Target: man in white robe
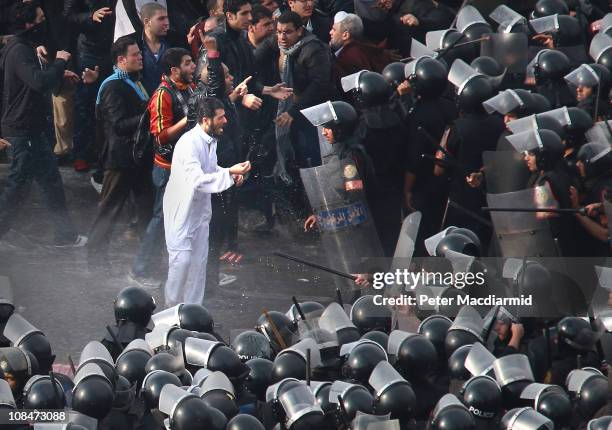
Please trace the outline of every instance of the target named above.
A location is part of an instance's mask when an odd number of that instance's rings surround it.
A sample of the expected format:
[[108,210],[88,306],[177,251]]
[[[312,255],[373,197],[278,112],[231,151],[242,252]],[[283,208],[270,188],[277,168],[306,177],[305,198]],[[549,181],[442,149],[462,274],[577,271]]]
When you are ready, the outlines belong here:
[[223,132],[223,128],[227,122],[223,105],[219,100],[212,98],[203,98],[198,108],[199,124],[182,136],[177,143],[173,154],[171,172],[164,197],[163,206],[165,234],[169,260],[168,278],[165,287],[165,300],[168,307],[181,303],[202,304],[205,288],[205,277],[209,244],[209,224],[211,217],[211,193],[219,193],[235,185],[240,186],[251,167],[250,162],[246,161],[227,168],[217,166],[217,139]]

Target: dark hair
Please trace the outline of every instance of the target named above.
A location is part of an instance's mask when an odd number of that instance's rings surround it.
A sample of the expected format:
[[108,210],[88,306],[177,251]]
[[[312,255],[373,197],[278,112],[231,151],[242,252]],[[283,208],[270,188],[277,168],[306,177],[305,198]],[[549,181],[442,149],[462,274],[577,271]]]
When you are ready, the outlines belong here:
[[180,67],[184,56],[192,56],[186,49],[182,48],[169,48],[162,56],[161,61],[163,68],[164,73],[166,76],[170,76],[172,67]]
[[128,51],[128,47],[138,43],[136,41],[132,36],[124,36],[119,38],[115,41],[111,47],[111,59],[116,66],[119,55],[120,56],[126,56]]
[[222,102],[216,98],[210,97],[203,97],[198,100],[197,108],[197,112],[198,122],[200,122],[205,118],[212,119],[215,115],[215,111],[220,109],[224,109],[224,106]]
[[298,29],[303,26],[303,23],[301,18],[297,13],[290,10],[287,10],[280,15],[277,21],[277,23],[282,24],[287,24],[292,23],[296,29]]
[[206,4],[206,8],[209,13],[215,9],[216,9],[218,1],[219,0],[207,0]]
[[12,23],[15,31],[24,30],[27,23],[31,24],[36,21],[37,9],[41,6],[36,2],[26,2],[18,1],[11,9]]
[[257,5],[254,5],[251,12],[252,18],[251,23],[252,25],[256,25],[259,21],[265,18],[273,19],[272,18],[272,12],[268,9],[260,4],[255,4]]
[[224,0],[224,1],[223,9],[224,13],[230,12],[229,13],[237,14],[240,9],[245,5],[250,4],[248,0]]

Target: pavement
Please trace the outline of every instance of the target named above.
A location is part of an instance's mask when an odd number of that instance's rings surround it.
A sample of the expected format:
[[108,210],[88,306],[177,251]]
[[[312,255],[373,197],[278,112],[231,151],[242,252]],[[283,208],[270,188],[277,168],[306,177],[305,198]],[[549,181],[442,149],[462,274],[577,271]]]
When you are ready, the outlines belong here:
[[[7,276],[11,281],[17,311],[49,337],[57,363],[61,367],[67,363],[69,353],[76,362],[83,347],[91,340],[100,340],[106,335],[105,326],[114,323],[113,300],[122,288],[136,284],[126,276],[138,247],[138,238],[126,233],[128,223],[127,217],[116,226],[113,236],[109,238],[111,245],[106,267],[88,267],[85,249],[58,249],[50,247],[53,231],[46,208],[42,205],[39,187],[35,184],[12,229],[0,241],[0,276]],[[292,295],[301,301],[312,300],[326,304],[334,300],[336,287],[330,275],[301,265],[270,256],[273,251],[279,251],[324,263],[325,259],[316,233],[296,233],[300,227],[277,225],[272,232],[264,234],[252,232],[252,226],[263,220],[263,216],[252,210],[243,210],[241,216],[239,236],[240,250],[246,257],[237,265],[223,265],[221,271],[237,276],[237,281],[219,289],[213,297],[205,299],[205,305],[212,313],[217,329],[227,342],[240,331],[252,328],[264,308],[286,312],[292,304]],[[65,167],[61,171],[70,213],[79,231],[85,235],[95,215],[98,195],[89,182],[91,176]],[[161,256],[157,273],[162,281],[167,269],[167,257]],[[152,292],[160,310],[164,308],[163,287]],[[0,188],[4,183],[8,170],[6,165],[0,165]]]

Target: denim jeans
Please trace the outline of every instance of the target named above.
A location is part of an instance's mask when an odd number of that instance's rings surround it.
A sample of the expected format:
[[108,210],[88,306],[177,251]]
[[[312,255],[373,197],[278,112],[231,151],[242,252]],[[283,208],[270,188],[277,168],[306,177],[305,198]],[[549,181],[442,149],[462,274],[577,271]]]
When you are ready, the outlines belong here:
[[0,196],[0,238],[11,228],[29,193],[32,181],[35,180],[41,188],[45,206],[48,208],[55,230],[55,241],[59,244],[66,244],[76,240],[77,233],[68,213],[62,180],[58,168],[55,157],[45,136],[42,132],[40,135],[27,137],[5,137],[12,144],[8,149],[8,155],[10,162],[9,173],[4,191]]
[[[105,77],[101,74],[97,82],[90,84],[78,83],[75,95],[74,108],[75,119],[74,124],[73,151],[73,155],[75,159],[88,160],[88,149],[94,145],[96,125],[95,118],[95,104],[98,91],[101,83]],[[80,76],[85,68],[94,70],[97,65],[102,69],[103,58],[90,54],[84,53],[79,55],[77,72]]]
[[152,181],[155,188],[155,199],[152,218],[148,224],[147,228],[141,243],[140,249],[133,263],[132,268],[133,273],[137,276],[146,276],[151,266],[152,261],[162,248],[162,244],[164,232],[163,221],[163,199],[165,191],[170,175],[170,170],[154,165],[152,172]]

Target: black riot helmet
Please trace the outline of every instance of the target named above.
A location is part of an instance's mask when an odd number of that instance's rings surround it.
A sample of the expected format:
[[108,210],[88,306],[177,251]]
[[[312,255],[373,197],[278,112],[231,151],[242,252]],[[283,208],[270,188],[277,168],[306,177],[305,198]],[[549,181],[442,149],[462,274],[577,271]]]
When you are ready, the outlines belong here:
[[115,367],[118,375],[125,377],[130,383],[135,384],[140,387],[146,374],[145,368],[152,354],[147,343],[141,339],[136,339],[129,344],[116,360]]
[[465,366],[465,362],[472,348],[472,344],[467,344],[469,345],[464,345],[456,349],[450,356],[448,360],[448,366],[449,374],[452,379],[463,381],[467,380],[472,376]]
[[182,385],[180,379],[172,373],[162,370],[155,370],[148,373],[144,378],[140,392],[140,396],[143,398],[146,408],[150,410],[158,409],[159,403],[159,397],[163,387],[170,384],[179,387]]
[[270,341],[262,334],[253,330],[247,330],[249,331],[242,332],[231,341],[231,347],[243,362],[245,362],[254,358],[263,358],[268,360],[272,360],[273,354],[272,349],[270,345]]
[[478,112],[482,111],[482,103],[493,95],[494,91],[490,81],[487,77],[481,75],[475,77],[469,81],[458,95],[458,106],[461,112]]
[[499,87],[504,77],[505,73],[505,68],[495,59],[491,57],[487,56],[480,56],[472,61],[470,65],[475,70],[479,73],[489,77],[492,85],[495,88]]
[[451,251],[475,257],[480,257],[480,242],[477,237],[477,241],[463,233],[453,230],[443,238],[441,240],[436,248],[436,256],[445,256],[446,251],[450,250]]
[[264,401],[267,387],[272,384],[272,373],[274,365],[272,361],[261,358],[256,358],[249,360],[245,363],[250,369],[248,376],[246,378],[245,383],[247,390],[256,396],[260,401]]
[[114,312],[117,323],[121,321],[129,321],[144,327],[148,324],[151,317],[156,307],[155,301],[151,294],[139,287],[126,287],[120,291],[114,302]]
[[342,367],[342,372],[343,376],[349,379],[363,384],[367,383],[369,377],[372,371],[380,361],[387,361],[387,355],[380,345],[374,342],[365,340],[361,340],[350,344],[346,344],[341,347],[340,356],[348,355]]
[[331,389],[332,383],[328,381],[311,381],[310,386],[318,404],[326,415],[334,414],[336,411],[337,405],[329,401],[329,394]]
[[432,413],[428,428],[431,430],[472,430],[476,428],[476,423],[472,415],[464,405],[453,394],[445,394],[438,402]]
[[15,394],[20,393],[22,388],[29,378],[39,371],[38,361],[32,354],[19,348],[13,347],[0,348],[0,367],[5,376],[9,376],[16,381],[17,385],[14,391]]
[[258,419],[251,415],[245,414],[238,414],[230,420],[227,424],[226,430],[265,430],[265,428],[261,422]]
[[161,352],[152,356],[147,362],[145,366],[145,370],[147,374],[155,370],[163,370],[174,374],[178,374],[180,372],[184,369],[184,363],[182,358],[174,355],[168,352]]
[[386,350],[388,345],[389,337],[387,333],[377,330],[373,330],[366,333],[360,338],[363,339],[370,340],[379,344],[382,348]]
[[410,381],[414,381],[421,380],[431,374],[437,368],[437,352],[433,344],[424,336],[399,330],[394,330],[389,336],[388,353],[396,358],[395,364],[402,374]]
[[[299,308],[307,319],[317,318],[321,316],[325,309],[325,307],[320,303],[312,301],[306,301],[302,302],[299,302]],[[294,303],[292,305],[286,315],[296,324],[301,320],[301,316]],[[345,105],[349,107],[354,111],[354,108],[350,105],[346,103],[342,102]],[[337,106],[333,104],[338,102],[332,102],[332,106]],[[336,110],[336,114],[339,114],[335,107],[334,110]],[[328,127],[323,125],[321,126]],[[332,128],[331,126],[328,128]]]
[[280,352],[275,358],[272,376],[275,382],[288,378],[303,379],[306,377],[307,363],[307,354],[310,349],[310,365],[312,370],[322,366],[322,361],[320,351],[317,342],[311,338],[306,338],[290,347]]
[[115,395],[113,403],[113,409],[123,411],[127,411],[132,405],[135,397],[136,385],[132,383],[123,376],[119,375],[115,387]]
[[533,68],[534,75],[538,84],[545,83],[551,81],[560,81],[571,69],[570,61],[566,54],[557,50],[544,49],[546,50],[539,51],[530,64]]
[[482,37],[486,33],[493,33],[491,27],[477,9],[474,6],[468,5],[461,8],[458,13],[456,22],[457,30],[463,34],[468,41],[473,41]]
[[299,385],[285,392],[278,397],[279,404],[285,414],[284,427],[289,430],[305,430],[324,427],[326,422],[324,413],[317,403],[316,399],[310,388],[304,384]]
[[430,100],[439,97],[445,90],[447,83],[446,81],[448,72],[447,68],[442,62],[427,56],[422,56],[405,65],[404,70],[404,76],[409,82],[415,96],[424,100]]
[[404,72],[405,64],[400,62],[393,62],[384,67],[382,75],[385,80],[391,87],[394,91],[406,78]]
[[599,409],[603,407],[607,402],[609,394],[609,388],[607,378],[595,369],[584,368],[586,369],[577,369],[570,372],[566,380],[567,389],[573,399],[573,402],[581,416],[585,418],[593,417]]
[[446,360],[445,347],[445,340],[448,330],[452,324],[452,322],[448,317],[441,315],[431,315],[424,319],[420,324],[417,331],[426,338],[433,344],[437,351],[439,360]]
[[559,341],[564,343],[573,349],[579,351],[588,351],[593,348],[598,339],[598,333],[593,330],[589,321],[579,317],[566,317],[557,323],[557,332]]
[[[268,315],[273,324],[287,346],[291,346],[294,334],[292,328],[292,321],[284,314],[277,311],[269,311]],[[277,352],[283,349],[283,348],[278,342],[271,327],[270,322],[264,313],[258,319],[255,329],[266,336],[269,340],[273,350]]]
[[170,427],[174,430],[194,430],[204,428],[214,430],[224,430],[228,420],[221,418],[221,422],[215,422],[213,415],[214,408],[209,407],[205,402],[193,394],[191,394],[176,386],[169,384],[162,388],[159,401],[159,410],[169,417]]
[[[333,131],[334,137],[337,141],[341,141],[350,137],[351,137],[355,130],[358,120],[358,116],[353,106],[343,101],[333,101],[331,104],[335,113],[335,117],[320,126],[331,129]],[[307,314],[307,309],[303,311]]]
[[341,79],[342,88],[346,92],[352,91],[354,97],[360,108],[369,108],[384,105],[388,103],[392,90],[385,80],[382,75],[371,71],[361,71],[354,74],[346,76]]
[[612,153],[610,149],[610,145],[606,143],[596,142],[590,142],[582,146],[578,152],[577,156],[578,160],[584,165],[584,171],[586,178],[594,178],[606,173],[612,169]]
[[546,97],[541,94],[537,93],[531,93],[532,100],[531,103],[532,109],[531,114],[535,114],[545,112],[550,110],[552,106],[551,106],[550,102]]
[[558,25],[558,29],[555,42],[559,47],[568,46],[576,45],[576,41],[581,40],[582,27],[579,20],[575,17],[567,15],[558,15],[557,19]]
[[217,371],[208,376],[201,385],[199,397],[209,406],[218,410],[221,411],[228,420],[237,415],[239,411],[236,402],[236,397],[233,385],[227,376],[222,373]]
[[115,367],[115,364],[110,354],[104,345],[97,341],[90,341],[82,350],[79,360],[79,364],[77,368],[77,374],[81,369],[82,367],[90,363],[96,363],[102,370],[110,383],[114,386],[116,380],[117,374]]
[[440,50],[441,52],[438,57],[443,59],[447,64],[451,64],[457,59],[462,59],[465,61],[471,61],[478,56],[473,46],[467,44],[461,45],[468,40],[462,33],[454,29],[448,29],[442,30],[428,32],[426,36],[426,41],[427,47],[433,50]]
[[[337,411],[338,421],[342,423],[342,415],[344,415],[345,421],[352,421],[358,413],[372,413],[374,405],[374,398],[366,388],[361,385],[348,383],[343,381],[335,381],[332,385],[329,392],[329,402],[336,405]],[[338,402],[338,395],[342,400],[344,408],[341,407]]]
[[533,430],[551,430],[555,427],[551,420],[529,407],[525,407],[521,408],[515,408],[508,411],[503,417],[501,421],[501,429],[508,430],[520,430],[524,429]]
[[180,348],[178,344],[182,345],[185,343],[186,339],[191,337],[205,340],[214,341],[218,341],[218,339],[213,335],[209,333],[192,331],[175,327],[171,327],[168,333],[166,345],[170,350],[174,351]]
[[539,0],[535,5],[534,9],[532,13],[532,18],[536,18],[558,14],[561,15],[569,15],[569,9],[566,3],[562,0]]
[[384,415],[390,413],[392,419],[406,420],[412,418],[416,403],[416,396],[411,386],[394,368],[389,362],[381,361],[376,367],[372,373],[369,380],[369,384],[372,388],[375,396],[374,410],[377,415]]
[[44,373],[50,371],[55,357],[52,353],[50,344],[44,333],[35,327],[21,315],[17,313],[13,313],[7,321],[4,327],[3,335],[11,342],[12,346],[18,347],[29,352],[36,357],[39,367],[39,372]]
[[460,391],[461,399],[464,404],[476,420],[486,420],[490,423],[503,408],[502,394],[501,389],[497,383],[492,377],[485,375],[478,375],[469,379],[463,386]]
[[609,35],[610,31],[604,33],[597,33],[591,42],[589,49],[589,54],[594,61],[599,64],[604,66],[610,71],[612,71],[612,47],[610,44],[610,37]]
[[571,422],[572,416],[572,403],[567,393],[559,386],[537,383],[533,383],[526,387],[521,395],[523,399],[533,400],[533,408],[539,413],[553,421],[556,427],[561,428],[569,422]]
[[593,119],[585,110],[575,107],[569,107],[567,110],[570,121],[566,129],[567,137],[566,142],[566,146],[578,148],[584,143],[586,131],[593,127]]
[[62,385],[59,381],[54,378],[52,383],[51,377],[46,375],[36,375],[29,379],[24,387],[23,394],[23,409],[63,409],[66,405],[66,400]]
[[349,316],[354,325],[357,327],[362,334],[366,333],[370,331],[377,330],[389,333],[391,330],[392,315],[390,310],[385,306],[375,304],[373,295],[363,295],[356,300],[353,304],[350,311]]
[[235,351],[221,343],[208,340],[193,338],[186,338],[184,350],[186,363],[192,366],[201,367],[214,371],[220,371],[224,373],[233,380],[241,379],[247,376],[249,372],[249,368],[241,361]]
[[105,373],[99,365],[93,362],[90,362],[80,367],[75,376],[72,401],[72,407],[74,410],[99,420],[103,419],[110,411],[113,405],[114,397],[113,383],[107,377]]
[[530,129],[522,132],[507,136],[507,139],[518,152],[523,152],[527,151],[535,155],[538,170],[545,171],[552,170],[563,158],[565,148],[558,134],[551,130],[547,129]]
[[505,407],[515,407],[523,403],[521,399],[521,395],[526,387],[532,383],[535,379],[533,373],[528,357],[523,354],[510,354],[496,359],[493,363],[493,368],[496,380],[502,389],[502,394]]
[[483,322],[482,318],[475,309],[469,306],[463,306],[459,311],[447,333],[445,341],[445,348],[448,358],[458,348],[464,345],[470,345],[478,342],[482,343]]
[[152,319],[156,326],[162,324],[173,326],[177,326],[185,330],[208,333],[213,333],[214,325],[213,319],[210,313],[204,306],[196,304],[182,304],[182,303],[152,315]]

